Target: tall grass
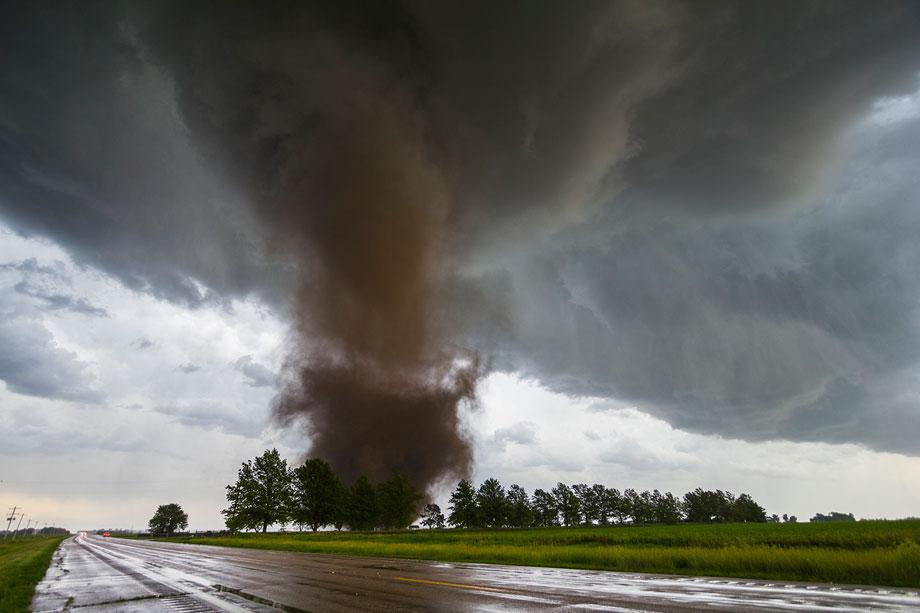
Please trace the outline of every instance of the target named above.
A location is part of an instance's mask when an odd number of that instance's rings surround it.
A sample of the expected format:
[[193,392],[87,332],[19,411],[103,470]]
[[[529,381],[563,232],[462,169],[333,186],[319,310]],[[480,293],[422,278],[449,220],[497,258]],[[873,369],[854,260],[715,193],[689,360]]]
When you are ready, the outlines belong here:
[[29,610],[35,587],[44,575],[50,563],[54,551],[65,536],[34,537],[0,540],[0,613],[18,613]]
[[249,534],[221,537],[179,539],[185,542],[266,549],[335,554],[528,565],[607,570],[903,586],[920,587],[920,521],[807,524],[738,524],[482,530],[446,530],[354,533],[344,532]]

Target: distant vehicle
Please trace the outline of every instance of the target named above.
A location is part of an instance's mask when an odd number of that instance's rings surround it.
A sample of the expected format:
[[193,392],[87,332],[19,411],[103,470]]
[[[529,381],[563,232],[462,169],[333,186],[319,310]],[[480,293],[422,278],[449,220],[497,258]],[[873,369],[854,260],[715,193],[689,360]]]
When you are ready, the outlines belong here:
[[103,532],[102,536],[105,537],[110,537],[111,535],[111,533],[109,532]]

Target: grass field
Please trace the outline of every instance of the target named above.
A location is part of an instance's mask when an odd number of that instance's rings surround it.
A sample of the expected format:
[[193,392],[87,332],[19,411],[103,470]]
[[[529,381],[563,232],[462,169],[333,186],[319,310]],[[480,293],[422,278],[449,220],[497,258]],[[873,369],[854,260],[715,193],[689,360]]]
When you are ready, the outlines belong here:
[[358,533],[344,532],[249,534],[220,537],[169,539],[192,543],[305,552],[471,562],[496,563],[608,570],[829,582],[840,583],[920,587],[920,520],[841,523],[632,526],[506,530],[447,530]]
[[65,536],[55,536],[51,537],[30,537],[13,540],[0,540],[0,613],[19,613],[29,609],[36,584],[42,579],[50,563],[54,551]]

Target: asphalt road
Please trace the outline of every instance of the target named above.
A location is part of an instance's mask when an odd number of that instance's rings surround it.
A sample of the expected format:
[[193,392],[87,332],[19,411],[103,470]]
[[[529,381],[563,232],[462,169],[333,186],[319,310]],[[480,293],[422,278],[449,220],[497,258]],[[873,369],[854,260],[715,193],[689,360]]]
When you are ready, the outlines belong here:
[[73,610],[90,612],[225,611],[240,613],[248,611],[506,611],[510,610],[667,611],[713,610],[726,611],[860,611],[865,610],[920,611],[920,594],[915,590],[653,575],[491,565],[444,563],[253,550],[80,536],[66,540],[56,553],[45,579],[39,584],[33,603],[33,611]]

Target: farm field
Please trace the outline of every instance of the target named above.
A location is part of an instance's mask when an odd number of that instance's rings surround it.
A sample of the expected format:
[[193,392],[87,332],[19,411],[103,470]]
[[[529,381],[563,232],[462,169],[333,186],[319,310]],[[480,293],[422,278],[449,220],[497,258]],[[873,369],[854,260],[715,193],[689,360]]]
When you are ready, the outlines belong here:
[[65,536],[35,536],[14,540],[8,539],[0,540],[0,613],[16,613],[28,610],[36,584],[42,579],[50,563],[54,551]]
[[380,532],[343,532],[244,534],[213,537],[172,537],[170,541],[235,547],[349,555],[605,570],[827,582],[834,583],[920,587],[920,520],[777,524],[702,524],[482,530],[423,530]]

